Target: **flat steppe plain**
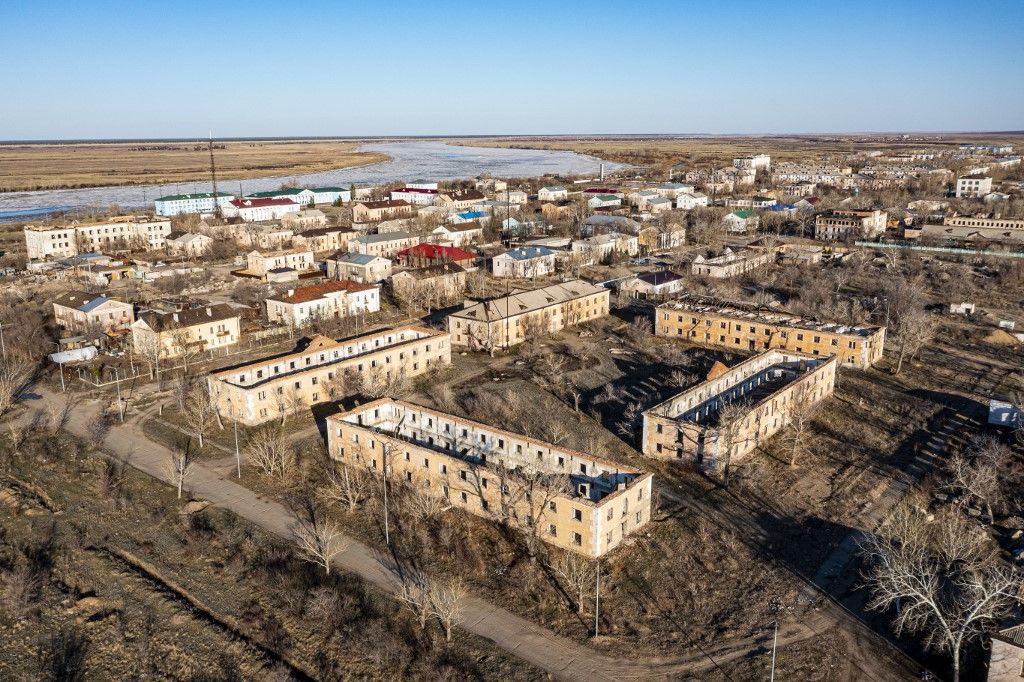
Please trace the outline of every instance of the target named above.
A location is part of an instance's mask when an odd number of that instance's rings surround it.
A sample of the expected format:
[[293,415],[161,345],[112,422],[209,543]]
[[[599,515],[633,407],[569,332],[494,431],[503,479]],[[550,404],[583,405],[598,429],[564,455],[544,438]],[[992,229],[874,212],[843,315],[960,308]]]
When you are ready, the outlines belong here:
[[[203,140],[192,141],[43,144],[0,144],[0,192],[186,182],[210,179],[209,144]],[[286,141],[235,141],[215,142],[215,154],[218,179],[233,180],[270,176],[296,175],[371,164],[387,160],[386,154],[356,151],[362,142],[333,140],[290,140]]]

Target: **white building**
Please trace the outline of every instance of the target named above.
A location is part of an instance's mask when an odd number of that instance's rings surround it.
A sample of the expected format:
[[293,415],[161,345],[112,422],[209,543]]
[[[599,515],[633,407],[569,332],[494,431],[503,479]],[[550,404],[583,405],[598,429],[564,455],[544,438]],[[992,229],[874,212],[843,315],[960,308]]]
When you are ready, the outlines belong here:
[[268,198],[283,199],[290,199],[301,206],[322,205],[327,205],[339,202],[343,203],[351,201],[351,191],[341,187],[327,187],[299,188],[294,187],[277,190],[257,192],[245,197],[251,199],[264,199]]
[[690,210],[699,206],[708,207],[708,197],[702,193],[696,192],[686,192],[678,195],[675,200],[677,209]]
[[247,271],[252,275],[265,278],[267,274],[276,270],[289,269],[299,272],[307,272],[315,269],[314,253],[309,250],[277,251],[264,253],[255,250],[247,254]]
[[992,191],[992,177],[975,174],[957,178],[956,198],[981,198]]
[[608,261],[617,253],[633,256],[639,255],[639,240],[637,236],[612,233],[599,235],[583,239],[573,241],[571,245],[572,253],[581,254],[591,263],[599,263]]
[[596,195],[589,198],[587,202],[588,207],[592,209],[607,208],[616,208],[622,205],[622,201],[620,197],[613,195]]
[[171,232],[171,220],[164,218],[124,215],[95,222],[81,223],[77,221],[61,226],[28,225],[23,228],[28,260],[41,260],[67,258],[83,253],[120,249],[143,250],[157,250],[165,247],[166,238]]
[[[413,205],[422,206],[427,206],[432,205],[437,201],[438,191],[436,188],[428,188],[407,186],[398,190],[393,190],[390,194],[391,200],[403,200]],[[435,185],[437,183],[430,183]]]
[[752,210],[742,210],[733,212],[725,216],[722,221],[729,233],[745,233],[753,231],[757,229],[759,225],[759,218]]
[[526,246],[502,253],[492,259],[492,272],[495,277],[502,278],[529,278],[545,276],[554,272],[555,268],[556,254],[551,250],[542,246]]
[[255,222],[275,220],[279,220],[288,213],[295,213],[301,210],[302,206],[291,199],[281,198],[232,199],[224,208],[223,215],[229,218],[238,217],[247,222]]
[[461,247],[483,240],[483,228],[479,222],[469,222],[451,225],[443,225],[439,226],[432,231],[431,241],[435,243]]
[[568,198],[568,190],[563,187],[557,186],[552,186],[550,187],[542,187],[538,192],[538,200],[543,202],[546,201],[560,201]]
[[391,233],[363,235],[349,240],[347,245],[350,252],[393,258],[402,250],[421,243],[419,237],[405,232],[400,231]]
[[733,162],[736,169],[750,169],[757,170],[770,168],[770,156],[765,154],[758,154],[753,156],[747,157],[735,158]]
[[365,284],[347,280],[336,280],[296,289],[289,289],[285,295],[268,297],[266,301],[268,321],[294,327],[301,327],[313,321],[352,316],[380,311],[380,287],[374,284]]
[[166,248],[169,255],[176,256],[183,256],[191,258],[195,258],[206,254],[209,250],[213,243],[213,239],[207,235],[192,233],[185,233],[170,237],[166,241]]
[[218,192],[216,203],[213,193],[198,193],[170,195],[158,198],[154,202],[156,215],[169,217],[183,214],[202,213],[214,213],[217,205],[223,210],[224,206],[235,198],[232,194]]
[[693,193],[695,189],[693,185],[688,184],[668,182],[657,186],[652,190],[660,195],[671,199],[675,199],[685,193]]

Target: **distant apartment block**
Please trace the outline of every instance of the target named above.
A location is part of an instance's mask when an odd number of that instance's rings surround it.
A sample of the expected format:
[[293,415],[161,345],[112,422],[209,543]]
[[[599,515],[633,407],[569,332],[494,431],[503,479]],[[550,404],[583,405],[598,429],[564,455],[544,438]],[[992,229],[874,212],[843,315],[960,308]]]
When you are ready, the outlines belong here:
[[953,216],[947,217],[943,220],[943,224],[948,226],[982,228],[987,229],[1024,230],[1024,219],[1020,218],[1005,218],[998,215],[992,217],[988,217],[984,215],[978,216]]
[[[794,410],[816,404],[833,394],[837,367],[837,357],[821,357],[781,350],[767,350],[643,412],[642,451],[646,456],[694,462],[707,469],[727,473],[730,466],[736,464],[789,423]],[[730,405],[737,406],[726,414],[725,408]]]
[[888,217],[886,211],[877,210],[839,210],[831,211],[815,216],[815,238],[819,240],[836,241],[844,241],[848,239],[872,239],[884,234]]
[[610,290],[579,280],[575,280],[528,291],[517,291],[505,297],[481,302],[465,301],[463,309],[450,314],[447,319],[447,326],[454,346],[465,347],[475,350],[489,350],[514,346],[538,335],[555,332],[561,329],[605,316],[609,313]]
[[343,203],[351,200],[351,190],[340,187],[322,187],[306,188],[290,187],[282,189],[258,192],[248,195],[247,199],[284,199],[292,201],[302,207],[333,204],[339,202]]
[[28,260],[39,260],[67,258],[83,253],[117,250],[155,250],[164,248],[167,236],[171,233],[171,220],[164,218],[151,218],[144,216],[123,215],[94,222],[80,223],[76,221],[60,226],[28,225],[23,228]]
[[400,252],[420,243],[420,237],[402,231],[379,234],[362,235],[349,240],[346,247],[351,252],[383,257],[391,259],[395,259]]
[[302,206],[288,198],[236,198],[229,202],[223,209],[223,217],[232,218],[237,217],[246,222],[254,222],[279,220],[289,213],[296,213],[300,211]]
[[627,466],[461,417],[410,403],[384,398],[327,418],[329,456],[349,466],[387,472],[392,478],[448,501],[455,508],[516,528],[554,546],[594,558],[608,554],[649,522],[651,514],[652,475]]
[[210,193],[199,193],[170,195],[158,198],[154,202],[156,215],[169,217],[183,214],[204,213],[214,213],[218,205],[222,210],[230,202],[235,199],[235,195],[218,192],[215,201],[214,194]]
[[315,285],[294,289],[288,289],[284,295],[274,295],[266,299],[267,316],[269,321],[284,324],[290,327],[301,327],[314,321],[346,317],[380,311],[380,287],[375,284],[363,284],[347,280],[326,281]]
[[379,256],[348,252],[350,253],[339,253],[325,261],[328,277],[336,279],[346,279],[363,283],[381,282],[391,276],[392,268],[392,260]]
[[754,169],[755,171],[761,169],[769,170],[771,163],[771,157],[766,154],[758,154],[753,156],[736,158],[733,161],[734,167],[738,169]]
[[560,186],[549,186],[547,187],[542,187],[538,192],[538,200],[542,202],[556,202],[568,199],[568,190]]
[[681,339],[700,346],[738,352],[759,352],[773,348],[819,356],[837,355],[842,366],[863,369],[870,367],[882,359],[885,337],[885,327],[861,325],[855,326],[809,320],[786,313],[706,300],[686,300],[667,303],[656,308],[655,335]]
[[360,336],[337,340],[318,335],[302,343],[295,351],[212,372],[208,378],[209,387],[220,414],[251,426],[304,410],[315,404],[341,398],[351,389],[353,375],[366,382],[389,381],[402,377],[411,378],[450,363],[451,348],[448,333],[417,326],[406,326],[380,330]]
[[726,247],[720,255],[709,258],[699,255],[691,262],[691,271],[693,275],[722,279],[739,276],[748,272],[770,266],[775,260],[775,252],[770,249],[749,248],[733,251],[730,247]]
[[438,190],[434,189],[410,187],[390,191],[390,199],[396,201],[405,201],[410,204],[422,206],[429,206],[436,203],[438,195]]
[[957,178],[956,195],[957,198],[981,198],[992,191],[992,178],[978,174],[973,174]]

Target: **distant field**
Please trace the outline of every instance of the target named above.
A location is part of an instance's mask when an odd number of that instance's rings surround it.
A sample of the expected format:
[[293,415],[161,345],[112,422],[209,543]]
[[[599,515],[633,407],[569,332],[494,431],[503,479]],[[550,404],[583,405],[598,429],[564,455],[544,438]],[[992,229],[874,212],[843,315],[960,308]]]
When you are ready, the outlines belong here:
[[588,136],[577,137],[475,138],[452,142],[469,146],[477,146],[572,151],[616,162],[665,168],[684,162],[692,166],[729,162],[736,157],[762,153],[769,153],[775,161],[785,161],[818,158],[832,154],[843,155],[859,151],[909,149],[955,146],[960,143],[1009,143],[1019,148],[1024,141],[1024,134],[944,134],[939,140],[936,135],[914,136],[910,139],[900,139],[894,136],[866,135],[749,136],[695,137],[691,138]]
[[[209,154],[206,142],[103,143],[56,145],[48,144],[0,145],[0,192],[183,182],[209,179]],[[365,165],[387,160],[385,154],[356,151],[360,143],[323,140],[309,141],[283,141],[215,142],[215,159],[218,179],[233,180],[276,175],[302,174]]]

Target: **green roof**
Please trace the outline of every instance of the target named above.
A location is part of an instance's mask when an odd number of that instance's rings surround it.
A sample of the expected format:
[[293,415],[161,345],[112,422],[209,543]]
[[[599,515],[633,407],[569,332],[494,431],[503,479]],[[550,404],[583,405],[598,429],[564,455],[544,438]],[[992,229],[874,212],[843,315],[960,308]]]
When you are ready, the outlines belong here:
[[[155,201],[174,201],[192,199],[204,199],[213,197],[213,192],[206,192],[204,193],[178,194],[174,195],[169,195],[157,198]],[[217,196],[223,197],[232,196],[230,193],[218,192]]]
[[317,188],[311,188],[312,191],[317,193],[330,192],[347,192],[351,191],[347,188],[337,187],[319,187]]
[[258,192],[246,195],[251,198],[271,198],[283,196],[293,196],[301,193],[305,189],[295,188]]
[[732,214],[740,218],[745,219],[752,217],[755,213],[751,210],[743,210],[739,211],[736,211]]

